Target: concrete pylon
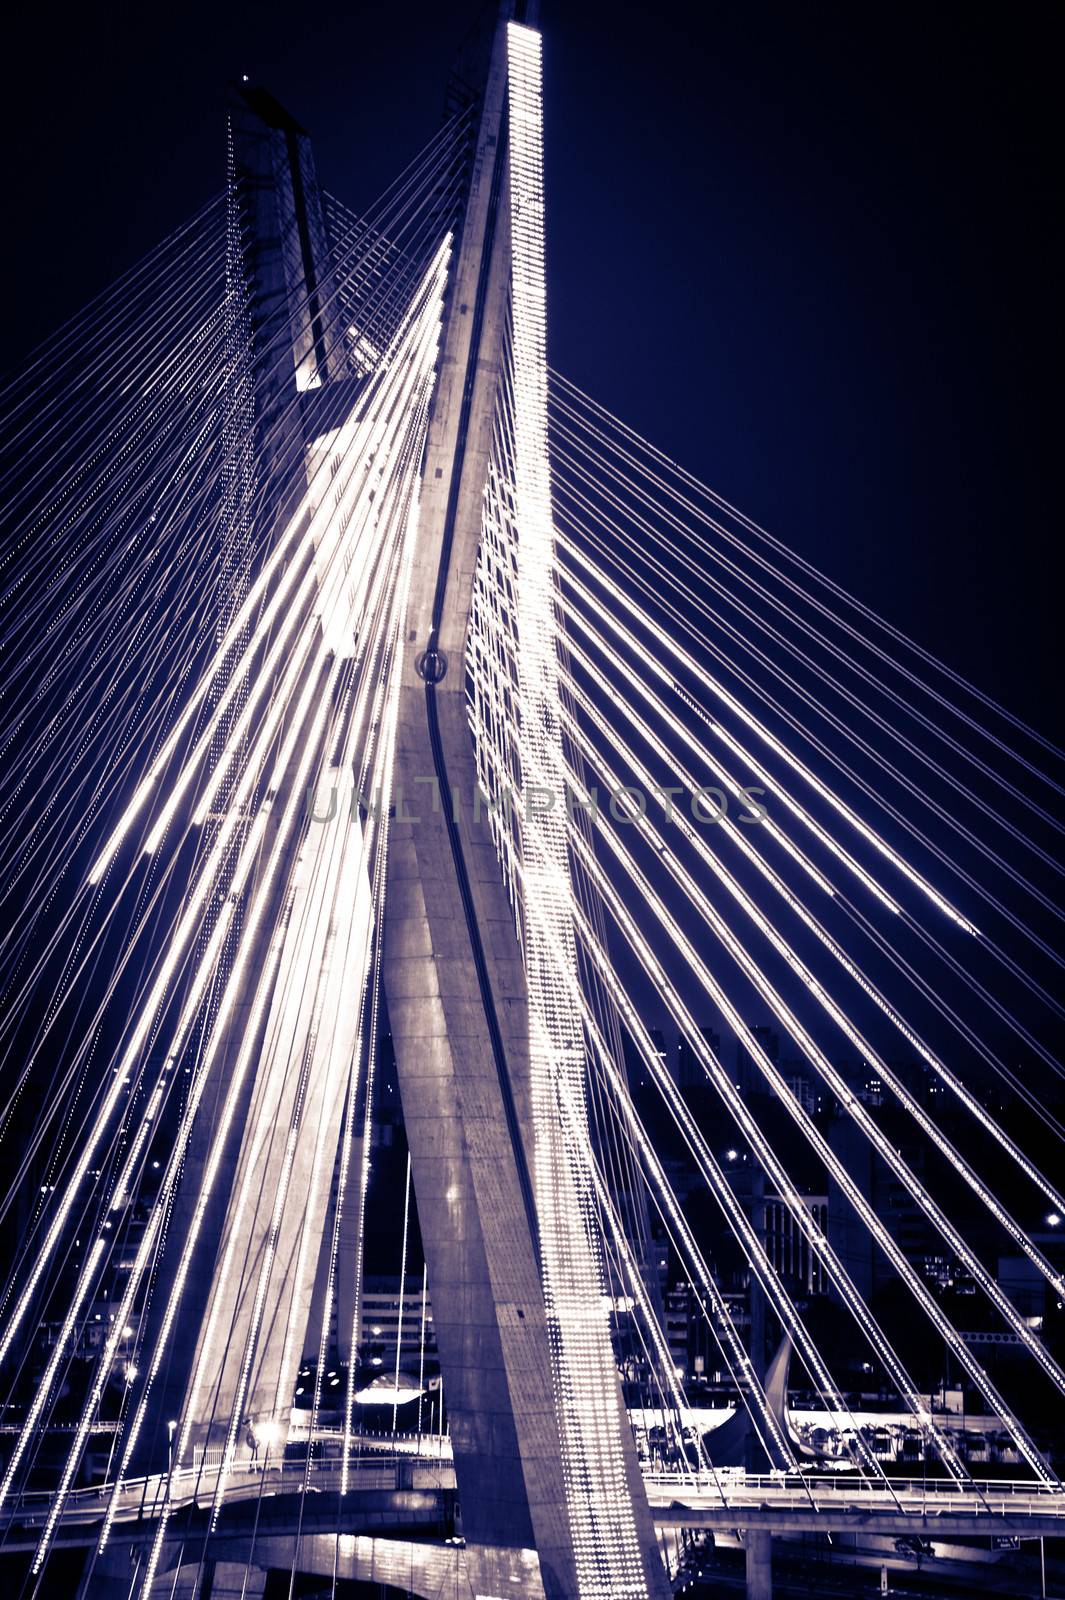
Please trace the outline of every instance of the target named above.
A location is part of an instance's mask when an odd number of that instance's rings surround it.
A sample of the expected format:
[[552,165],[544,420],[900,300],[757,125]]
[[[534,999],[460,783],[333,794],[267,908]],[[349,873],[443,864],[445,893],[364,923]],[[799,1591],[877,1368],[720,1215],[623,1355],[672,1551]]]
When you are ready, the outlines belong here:
[[383,971],[456,1462],[463,1529],[468,1544],[537,1549],[545,1594],[560,1598],[578,1593],[563,1481],[523,1126],[528,1127],[527,995],[522,960],[489,829],[472,814],[476,775],[465,705],[464,664],[465,634],[479,539],[509,281],[503,129],[506,85],[505,27],[497,27],[484,92],[464,221],[453,270],[424,473],[418,540],[409,604],[396,747],[397,816],[391,836]]
[[[466,702],[466,644],[511,280],[505,107],[507,6],[503,6],[488,64],[465,214],[452,273],[423,479],[418,538],[410,595],[396,746],[396,819],[391,837],[384,944],[384,979],[449,1413],[463,1528],[468,1546],[535,1548],[544,1593],[551,1600],[571,1600],[579,1594],[548,1340],[533,1189],[528,995],[522,956],[487,817],[478,801],[478,780]],[[620,1399],[619,1426],[649,1595],[669,1592]]]
[[747,1600],[772,1600],[772,1535],[766,1532],[747,1529],[744,1535],[746,1574],[746,1590]]
[[243,82],[232,86],[229,110],[235,183],[241,209],[245,268],[249,285],[249,316],[255,360],[257,455],[260,471],[274,477],[273,491],[280,501],[286,486],[304,487],[304,398],[346,377],[345,350],[310,137],[267,91]]
[[[232,179],[239,214],[254,392],[254,448],[261,518],[269,519],[279,540],[293,538],[294,511],[316,464],[316,438],[333,423],[321,402],[328,396],[335,413],[350,405],[350,384],[310,139],[268,92],[244,83],[232,87],[229,107]],[[272,1125],[285,1126],[292,1083],[251,1073],[240,1096],[221,1166],[233,1181],[216,1185],[182,1294],[182,1314],[158,1389],[160,1417],[182,1418],[212,1308],[220,1297],[236,1312],[249,1295],[264,1242],[265,1222],[252,1208],[245,1220],[246,1243],[235,1251],[242,1272],[219,1283],[218,1262],[235,1223],[231,1200],[248,1161],[278,1164],[277,1139],[264,1138]],[[247,969],[245,989],[233,1012],[204,1097],[204,1107],[216,1108],[226,1100],[240,1044],[253,1021],[251,1000],[273,939],[287,937],[278,924],[287,898],[307,896],[316,880],[313,856],[327,849],[330,830],[312,827],[280,874],[273,909],[263,919]],[[291,1404],[287,1368],[302,1357],[303,1347],[282,1351],[281,1330],[292,1321],[289,1304],[278,1301],[263,1348],[256,1355],[247,1404],[248,1418],[267,1419]],[[194,1123],[171,1231],[180,1239],[188,1233],[215,1133],[213,1108]],[[193,1438],[197,1446],[218,1433],[234,1387],[241,1337],[238,1316],[212,1382],[202,1393]],[[324,1223],[328,1195],[316,1198],[306,1223],[279,1240],[277,1277],[281,1293],[309,1299],[317,1257],[316,1241],[296,1276],[290,1270],[302,1248],[294,1232],[309,1236]],[[335,1040],[330,1066],[312,1064],[309,1081],[327,1112],[310,1131],[317,1146],[337,1148],[340,1096],[332,1076],[343,1049]],[[167,1461],[167,1432],[157,1427],[140,1440],[136,1465],[160,1470]],[[152,1315],[160,1316],[181,1252],[167,1251]],[[360,923],[370,926],[364,884],[356,885]],[[265,841],[272,845],[283,806],[277,805]],[[244,909],[254,900],[259,880],[256,872],[244,894]],[[278,788],[279,799],[290,790],[295,761]],[[260,1037],[268,1035],[271,1013],[258,1019]]]
[[[540,1266],[533,1188],[528,995],[521,953],[488,822],[475,803],[477,776],[465,698],[465,648],[511,283],[506,126],[506,6],[486,54],[465,210],[455,243],[436,390],[423,469],[420,520],[405,638],[396,745],[397,814],[391,833],[384,954],[384,976],[454,1448],[467,1571],[474,1591],[539,1600],[575,1600],[578,1585]],[[267,1258],[269,1218],[252,1203],[239,1215],[234,1196],[272,1191],[288,1159],[280,1140],[292,1120],[295,1079],[264,1065],[266,1051],[245,1086],[223,1163],[228,1182],[213,1208],[190,1279],[163,1416],[193,1418],[192,1444],[218,1446],[232,1418],[271,1423],[280,1437],[308,1307],[292,1303],[314,1281],[314,1242],[325,1230],[329,1185],[317,1188],[301,1220],[282,1221],[266,1291],[265,1333],[253,1336],[258,1265]],[[306,135],[269,99],[241,89],[234,115],[234,160],[248,197],[257,423],[272,509],[281,525],[303,487],[327,399],[343,410],[349,379],[332,368],[324,242]],[[339,1134],[340,1097],[332,1071],[350,1050],[350,1037],[307,1062],[307,1142],[286,1179],[302,1194],[307,1174],[326,1171]],[[666,1581],[619,1392],[618,1425],[650,1596],[665,1596]],[[294,846],[285,892],[312,898],[330,878],[312,859],[330,847],[322,830]],[[352,883],[349,937],[319,917],[290,918],[351,949],[355,927],[370,936],[362,883]],[[277,994],[258,1023],[263,1040],[285,1027],[307,1036],[306,1018]],[[210,1129],[194,1129],[187,1173],[201,1170]],[[224,1093],[233,1051],[226,1051],[208,1102]],[[295,962],[334,981],[324,945],[319,959]],[[204,1366],[204,1381],[190,1399],[189,1374]],[[280,915],[268,938],[290,938]],[[332,987],[321,1005],[335,1015]],[[189,1180],[178,1207],[197,1191]]]

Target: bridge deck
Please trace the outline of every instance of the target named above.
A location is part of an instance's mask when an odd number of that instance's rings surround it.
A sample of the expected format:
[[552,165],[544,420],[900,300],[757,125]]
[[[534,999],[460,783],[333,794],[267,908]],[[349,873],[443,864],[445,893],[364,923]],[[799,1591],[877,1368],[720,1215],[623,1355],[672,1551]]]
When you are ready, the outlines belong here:
[[[965,1487],[937,1480],[901,1480],[873,1484],[840,1475],[820,1476],[646,1474],[645,1483],[654,1522],[661,1528],[758,1529],[772,1533],[870,1531],[984,1538],[993,1533],[1030,1537],[1065,1537],[1065,1490],[1013,1480],[997,1480]],[[402,1451],[364,1455],[352,1462],[349,1494],[340,1500],[340,1460],[297,1462],[257,1465],[245,1460],[235,1465],[225,1490],[226,1524],[241,1506],[252,1504],[275,1533],[298,1520],[307,1530],[438,1526],[448,1514],[446,1497],[455,1487],[454,1466],[437,1451],[429,1457]],[[124,1539],[151,1528],[168,1494],[165,1473],[128,1481],[119,1494],[114,1520]],[[106,1484],[72,1493],[64,1506],[60,1538],[63,1543],[92,1543],[107,1511],[114,1485]],[[171,1484],[171,1505],[195,1519],[211,1511],[220,1464],[212,1461],[176,1472]],[[9,1549],[35,1538],[48,1513],[48,1494],[26,1493],[12,1505]]]
[[889,1529],[892,1534],[910,1533],[983,1537],[995,1532],[1058,1537],[1065,1533],[1065,1491],[1016,1480],[998,1480],[961,1487],[951,1482],[921,1479],[871,1483],[841,1475],[817,1477],[740,1475],[717,1481],[707,1473],[686,1482],[675,1475],[653,1473],[645,1480],[655,1522],[662,1527],[697,1527],[720,1530],[751,1527],[778,1533]]

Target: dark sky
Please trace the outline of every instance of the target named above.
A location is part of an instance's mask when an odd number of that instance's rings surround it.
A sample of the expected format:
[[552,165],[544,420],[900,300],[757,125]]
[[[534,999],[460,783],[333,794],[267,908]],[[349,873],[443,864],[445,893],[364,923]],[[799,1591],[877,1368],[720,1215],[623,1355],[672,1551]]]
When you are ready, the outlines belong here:
[[[555,364],[740,506],[1010,705],[1063,738],[1056,686],[1062,591],[1052,576],[1058,506],[1061,237],[1052,152],[1058,69],[1049,7],[750,4],[634,8],[545,0],[551,330]],[[437,128],[446,68],[478,5],[193,4],[87,8],[71,19],[41,5],[21,14],[6,69],[8,273],[5,367],[222,184],[224,81],[242,70],[272,89],[315,135],[321,181],[354,207],[368,202]]]

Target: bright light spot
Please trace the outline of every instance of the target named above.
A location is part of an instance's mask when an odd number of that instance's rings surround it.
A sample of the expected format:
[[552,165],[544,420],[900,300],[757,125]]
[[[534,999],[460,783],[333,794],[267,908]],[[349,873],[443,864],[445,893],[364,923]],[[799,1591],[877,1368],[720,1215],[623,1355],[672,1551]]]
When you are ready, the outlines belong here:
[[393,1377],[385,1376],[375,1379],[371,1383],[356,1391],[354,1397],[357,1404],[364,1405],[404,1405],[417,1398],[422,1392],[415,1381],[401,1374],[398,1384]]

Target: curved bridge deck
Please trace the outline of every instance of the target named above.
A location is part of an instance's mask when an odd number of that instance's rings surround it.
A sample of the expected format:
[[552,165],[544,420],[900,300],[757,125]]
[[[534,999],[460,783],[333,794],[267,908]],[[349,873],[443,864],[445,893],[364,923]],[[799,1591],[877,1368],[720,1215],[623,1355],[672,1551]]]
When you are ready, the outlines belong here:
[[903,1480],[872,1484],[838,1475],[816,1477],[743,1475],[716,1482],[709,1473],[685,1482],[674,1475],[656,1474],[646,1477],[648,1496],[657,1526],[716,1529],[757,1528],[769,1533],[841,1531],[885,1531],[933,1536],[985,1537],[995,1532],[1023,1537],[1065,1536],[1065,1490],[1014,1480],[995,1480],[963,1487],[947,1481]]
[[[1065,1489],[1014,1480],[998,1480],[962,1487],[949,1481],[908,1480],[872,1483],[839,1475],[651,1474],[644,1477],[653,1520],[660,1528],[755,1529],[779,1534],[827,1531],[874,1531],[931,1536],[985,1537],[993,1533],[1030,1537],[1065,1537]],[[427,1456],[400,1448],[397,1452],[363,1454],[349,1464],[348,1494],[340,1496],[342,1464],[337,1460],[269,1464],[235,1463],[225,1485],[220,1529],[239,1527],[253,1509],[257,1524],[279,1536],[286,1532],[422,1530],[428,1536],[444,1527],[454,1515],[455,1467],[441,1451]],[[113,1520],[114,1536],[139,1538],[149,1533],[168,1493],[165,1473],[128,1481],[120,1492]],[[170,1485],[171,1504],[191,1527],[210,1516],[218,1484],[220,1464],[210,1461],[175,1473]],[[65,1544],[90,1544],[97,1538],[111,1500],[113,1484],[72,1492],[65,1505],[58,1539]],[[27,1493],[12,1505],[7,1549],[32,1545],[48,1514],[49,1495]]]

